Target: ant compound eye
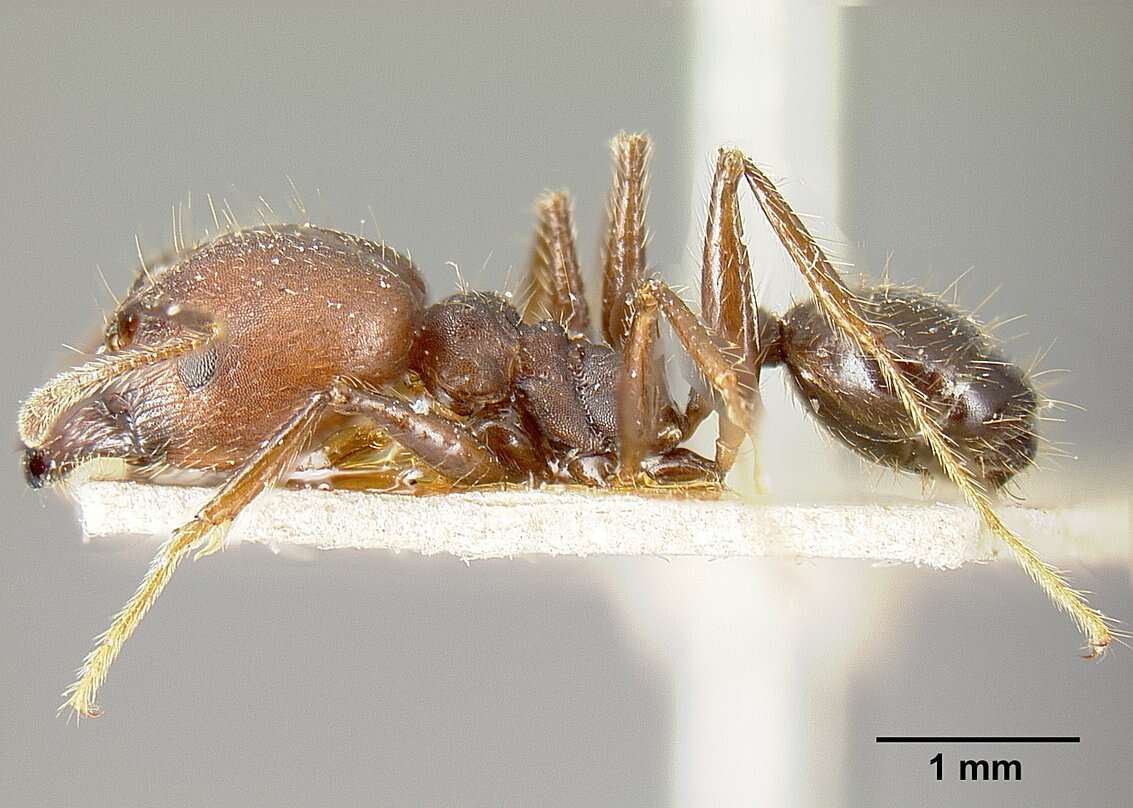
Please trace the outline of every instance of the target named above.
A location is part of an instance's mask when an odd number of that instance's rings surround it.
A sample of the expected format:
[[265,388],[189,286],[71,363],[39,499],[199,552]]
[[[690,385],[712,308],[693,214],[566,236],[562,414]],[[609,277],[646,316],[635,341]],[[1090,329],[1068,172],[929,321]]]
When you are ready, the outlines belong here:
[[216,348],[208,348],[210,349],[190,354],[179,361],[177,369],[178,376],[187,389],[191,392],[201,389],[215,376],[219,362],[219,355]]
[[25,477],[29,486],[36,489],[42,488],[45,484],[54,464],[50,457],[41,449],[36,448],[27,450],[24,457],[24,465]]
[[106,344],[109,350],[116,352],[126,349],[132,343],[138,329],[139,319],[136,313],[127,313],[119,312],[114,321],[108,326],[106,334]]

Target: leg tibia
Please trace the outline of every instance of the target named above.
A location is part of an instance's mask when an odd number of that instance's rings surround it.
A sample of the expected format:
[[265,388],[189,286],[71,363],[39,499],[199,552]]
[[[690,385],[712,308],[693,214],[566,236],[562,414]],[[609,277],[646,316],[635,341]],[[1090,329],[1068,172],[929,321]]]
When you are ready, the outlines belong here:
[[560,192],[547,192],[536,201],[536,210],[538,218],[537,241],[529,278],[529,297],[524,307],[524,320],[529,323],[548,318],[560,323],[572,337],[586,337],[589,333],[589,317],[582,278],[576,252],[570,202],[567,194]]
[[655,394],[648,384],[648,370],[652,361],[658,314],[664,315],[682,346],[712,389],[720,395],[728,418],[745,429],[751,422],[753,391],[744,389],[741,372],[743,352],[712,334],[681,299],[661,281],[652,278],[639,286],[633,300],[634,315],[629,336],[624,348],[618,403],[618,422],[622,475],[632,477],[639,470],[642,460],[652,450],[656,431]]
[[621,348],[629,331],[628,301],[644,274],[646,261],[645,240],[646,167],[650,151],[649,141],[645,135],[620,133],[611,144],[614,158],[614,181],[609,201],[608,230],[604,251],[604,268],[602,330],[607,344],[615,348]]

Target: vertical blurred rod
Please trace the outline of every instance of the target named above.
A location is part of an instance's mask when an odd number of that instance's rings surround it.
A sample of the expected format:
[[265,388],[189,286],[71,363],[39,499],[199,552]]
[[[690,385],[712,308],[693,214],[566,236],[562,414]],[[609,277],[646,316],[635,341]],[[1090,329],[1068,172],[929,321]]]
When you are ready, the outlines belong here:
[[[633,634],[670,666],[673,685],[673,805],[839,805],[844,795],[844,765],[850,741],[846,737],[846,664],[860,641],[866,602],[844,569],[797,569],[781,562],[709,562],[689,559],[662,564],[620,563],[612,567],[611,590],[622,604]],[[710,160],[719,145],[738,145],[774,174],[788,176],[787,194],[800,211],[831,220],[837,195],[838,7],[790,0],[708,0],[697,7],[692,34],[695,55],[691,128],[694,146],[689,167],[697,195],[689,240],[693,254],[699,255]],[[788,458],[824,451],[820,440],[771,375],[763,385],[768,406],[760,450],[771,487],[792,488],[791,471],[780,466]],[[754,206],[744,203],[745,227],[761,302],[779,312],[802,285]],[[751,469],[742,459],[729,482],[740,491],[749,486]],[[795,471],[805,477],[813,494],[814,467]],[[840,626],[823,626],[835,613]]]

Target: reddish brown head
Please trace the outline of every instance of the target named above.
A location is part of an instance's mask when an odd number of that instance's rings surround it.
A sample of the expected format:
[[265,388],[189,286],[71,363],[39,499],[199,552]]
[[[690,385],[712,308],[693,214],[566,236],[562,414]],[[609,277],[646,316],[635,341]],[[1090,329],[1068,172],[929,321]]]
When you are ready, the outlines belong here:
[[336,377],[350,377],[377,385],[404,372],[423,309],[425,286],[413,264],[394,250],[351,235],[311,226],[258,227],[227,235],[191,251],[136,285],[114,314],[99,355],[85,365],[62,373],[27,399],[20,418],[28,481],[37,486],[58,478],[89,457],[113,457],[144,467],[159,464],[188,469],[228,469],[244,461],[315,391],[327,389]]

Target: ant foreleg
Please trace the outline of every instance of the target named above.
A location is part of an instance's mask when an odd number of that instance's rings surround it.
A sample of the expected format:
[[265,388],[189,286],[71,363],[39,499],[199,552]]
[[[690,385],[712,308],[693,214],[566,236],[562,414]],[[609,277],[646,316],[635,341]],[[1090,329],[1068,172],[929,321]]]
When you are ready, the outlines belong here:
[[430,412],[418,412],[410,402],[362,389],[346,382],[339,382],[331,390],[331,401],[335,412],[365,416],[421,461],[448,479],[461,484],[477,484],[506,482],[516,477],[493,451],[489,448],[464,424]]
[[226,481],[188,523],[177,529],[159,551],[137,590],[114,619],[80,667],[78,679],[66,692],[65,705],[81,715],[93,717],[102,713],[94,701],[97,691],[104,681],[111,665],[125,643],[156,600],[189,550],[195,545],[204,544],[197,554],[198,558],[219,549],[224,535],[233,520],[258,494],[281,478],[309,438],[327,403],[327,393],[317,393],[294,415],[232,476]]

